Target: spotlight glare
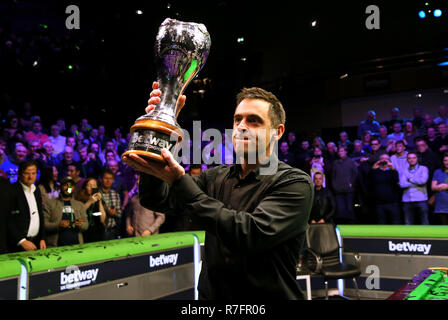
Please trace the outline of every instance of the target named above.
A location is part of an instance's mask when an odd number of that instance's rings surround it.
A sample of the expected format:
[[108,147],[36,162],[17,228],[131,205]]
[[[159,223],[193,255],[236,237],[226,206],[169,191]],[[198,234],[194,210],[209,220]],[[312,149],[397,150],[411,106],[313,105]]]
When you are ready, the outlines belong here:
[[142,15],[143,13],[143,11],[139,10],[136,11],[137,15]]
[[418,14],[421,19],[423,19],[427,16],[426,15],[425,11],[422,10],[421,12],[420,10]]
[[442,10],[438,9],[437,9],[435,10],[434,11],[434,17],[438,17],[442,16]]

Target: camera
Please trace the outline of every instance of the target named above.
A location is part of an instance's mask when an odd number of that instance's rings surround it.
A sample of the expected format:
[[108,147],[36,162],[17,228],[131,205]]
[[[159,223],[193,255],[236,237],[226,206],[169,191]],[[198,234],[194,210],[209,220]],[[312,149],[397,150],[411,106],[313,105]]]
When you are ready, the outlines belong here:
[[99,189],[97,188],[92,188],[92,194],[95,194],[99,192]]
[[378,165],[387,165],[387,161],[382,161],[378,163],[380,164]]

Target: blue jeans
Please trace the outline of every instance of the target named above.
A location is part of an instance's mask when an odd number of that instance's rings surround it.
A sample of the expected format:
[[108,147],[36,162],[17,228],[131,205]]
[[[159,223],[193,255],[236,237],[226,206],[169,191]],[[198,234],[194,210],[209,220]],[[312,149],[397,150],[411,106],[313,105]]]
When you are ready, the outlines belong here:
[[388,224],[388,217],[392,224],[396,225],[400,225],[401,223],[401,211],[399,203],[392,203],[388,204],[377,204],[376,207],[377,220],[377,224]]
[[403,207],[405,222],[406,225],[413,225],[414,223],[414,214],[417,213],[420,215],[421,225],[429,225],[428,214],[429,209],[428,206],[427,201],[418,201],[414,202],[403,202]]

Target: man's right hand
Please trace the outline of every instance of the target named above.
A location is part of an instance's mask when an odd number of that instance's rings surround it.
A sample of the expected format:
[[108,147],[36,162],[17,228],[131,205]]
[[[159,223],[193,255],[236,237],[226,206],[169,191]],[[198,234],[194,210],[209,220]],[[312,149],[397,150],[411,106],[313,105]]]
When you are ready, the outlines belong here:
[[21,244],[20,244],[25,251],[28,251],[37,250],[37,248],[34,243],[28,240],[23,241]]
[[59,227],[64,228],[68,228],[70,225],[70,221],[68,220],[61,220],[59,226]]

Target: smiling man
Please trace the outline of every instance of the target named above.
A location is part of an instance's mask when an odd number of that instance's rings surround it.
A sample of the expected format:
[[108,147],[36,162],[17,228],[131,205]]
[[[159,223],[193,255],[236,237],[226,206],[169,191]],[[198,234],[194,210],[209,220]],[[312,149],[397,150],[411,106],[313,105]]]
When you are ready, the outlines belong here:
[[[230,166],[222,165],[206,170],[196,177],[187,175],[168,150],[162,150],[166,164],[148,162],[133,153],[123,159],[132,167],[142,172],[139,191],[141,204],[151,210],[168,214],[184,213],[197,225],[206,231],[205,250],[198,289],[200,299],[304,299],[303,295],[296,281],[296,266],[304,240],[313,199],[313,187],[310,177],[301,170],[293,168],[277,159],[274,148],[285,131],[285,112],[279,100],[271,93],[259,88],[250,88],[241,90],[237,97],[237,106],[234,114],[232,139],[239,163]],[[146,112],[151,112],[160,100],[161,93],[156,82]],[[186,101],[183,95],[178,101],[182,107]],[[273,163],[277,164],[273,170],[264,170]]]

